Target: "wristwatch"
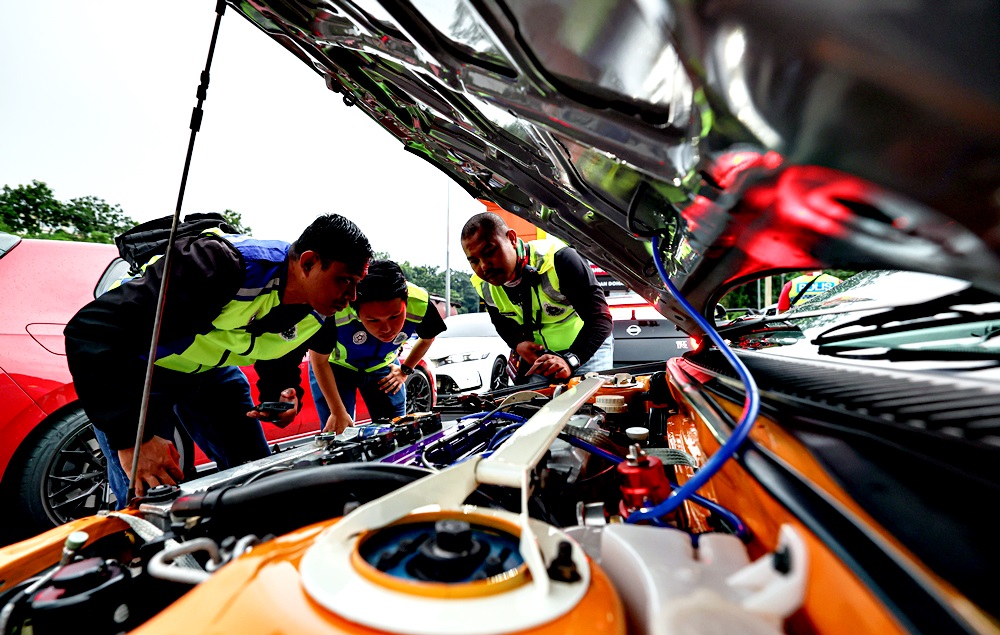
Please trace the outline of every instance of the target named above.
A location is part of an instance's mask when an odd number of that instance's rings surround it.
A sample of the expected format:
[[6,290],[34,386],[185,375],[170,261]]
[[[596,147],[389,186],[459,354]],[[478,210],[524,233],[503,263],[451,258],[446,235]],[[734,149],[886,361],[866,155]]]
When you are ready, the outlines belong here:
[[415,370],[403,363],[399,364],[400,370],[403,375],[407,376],[411,375]]
[[575,354],[568,350],[557,354],[564,359],[570,367],[571,371],[575,371],[581,364],[579,357]]

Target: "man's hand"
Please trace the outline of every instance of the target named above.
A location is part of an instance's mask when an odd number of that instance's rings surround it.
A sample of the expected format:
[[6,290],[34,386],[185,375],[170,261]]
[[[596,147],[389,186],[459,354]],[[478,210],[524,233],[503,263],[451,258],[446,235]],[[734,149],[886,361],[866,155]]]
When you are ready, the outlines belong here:
[[543,351],[545,350],[543,346],[531,341],[523,341],[516,346],[515,351],[523,360],[530,364],[534,364]]
[[328,418],[321,433],[331,433],[340,434],[348,427],[354,426],[354,421],[344,408],[338,412],[334,410]]
[[[279,401],[292,403],[294,407],[278,415],[273,423],[280,428],[285,428],[293,422],[297,414],[299,405],[297,394],[294,388],[287,388],[281,392]],[[269,416],[264,413],[256,410],[252,410],[247,413],[248,418],[263,419]]]
[[377,382],[380,389],[388,394],[395,394],[403,387],[405,380],[405,376],[398,365],[390,364],[390,373]]
[[[137,496],[143,496],[147,489],[159,485],[176,485],[184,476],[179,464],[179,454],[173,443],[155,435],[140,446],[140,454],[136,479],[133,484]],[[118,456],[122,467],[130,477],[132,467],[134,448],[118,450]]]
[[539,356],[525,375],[530,375],[536,374],[557,379],[562,379],[569,378],[572,374],[572,370],[568,362],[558,355],[549,354]]

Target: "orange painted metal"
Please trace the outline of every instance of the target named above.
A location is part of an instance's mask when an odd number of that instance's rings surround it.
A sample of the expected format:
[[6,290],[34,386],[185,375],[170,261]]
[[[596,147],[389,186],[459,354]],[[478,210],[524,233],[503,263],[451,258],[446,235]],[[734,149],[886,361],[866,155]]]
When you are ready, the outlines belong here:
[[[624,397],[626,405],[628,404],[636,397],[649,390],[650,380],[649,376],[640,376],[634,378],[632,385],[618,386],[607,384],[603,385],[587,402],[593,404],[597,396],[618,395]],[[567,386],[570,388],[580,383],[582,378],[574,377],[569,380]]]
[[[804,606],[789,622],[790,630],[829,633],[854,632],[901,633],[905,631],[890,612],[836,555],[784,507],[773,498],[735,461],[728,461],[698,494],[719,502],[741,517],[751,531],[752,539],[748,547],[751,557],[756,558],[776,548],[779,528],[784,524],[790,524],[805,540],[809,554],[809,569]],[[834,485],[832,480],[801,446],[777,425],[760,417],[751,436],[754,441],[770,449],[791,462],[793,467],[824,488]],[[690,452],[692,445],[700,446],[699,465],[719,449],[720,444],[692,407],[682,401],[677,435],[684,439],[685,450]],[[739,417],[741,409],[737,404],[721,403],[731,416]],[[841,491],[842,500],[860,511],[854,503]],[[685,482],[689,473],[678,476]]]
[[[329,521],[314,525],[254,547],[252,551],[222,568],[209,579],[142,626],[131,632],[136,635],[202,635],[228,633],[276,635],[310,633],[365,635],[383,632],[345,620],[315,603],[303,590],[298,570],[299,561],[321,532],[337,521]],[[598,635],[624,635],[625,619],[621,602],[606,576],[597,566],[592,564],[592,578],[590,587],[578,606],[567,614],[540,627],[515,632],[519,635],[568,635],[582,633]],[[420,614],[413,614],[413,620],[420,620]]]
[[[699,436],[694,420],[682,415],[675,415],[668,418],[666,439],[669,447],[687,452],[693,457],[698,465],[703,465],[708,457],[704,455],[699,440]],[[693,533],[701,533],[712,530],[708,522],[709,512],[702,507],[685,500],[683,506],[687,521],[687,528]],[[675,480],[680,484],[684,483],[694,475],[694,469],[685,465],[674,465]],[[716,501],[713,484],[710,480],[701,489],[699,494]]]
[[32,538],[8,546],[0,550],[0,590],[4,590],[34,576],[59,562],[66,538],[75,531],[86,531],[89,535],[88,545],[101,538],[128,528],[126,524],[118,518],[103,516],[91,516],[62,525]]
[[[767,448],[801,474],[815,487],[819,488],[861,522],[868,533],[876,535],[890,549],[894,550],[916,570],[924,576],[926,581],[935,587],[935,592],[946,599],[954,610],[984,633],[1000,633],[1000,625],[996,620],[968,601],[964,595],[934,573],[850,497],[803,445],[776,422],[760,415],[751,433],[751,439],[761,446]],[[745,496],[739,488],[747,487],[747,481],[754,481],[747,474],[745,479],[734,480],[728,484],[727,491],[719,490],[723,500],[728,496]],[[742,410],[738,405],[718,399],[718,405],[736,419]],[[749,520],[744,516],[744,521],[750,524]],[[738,472],[746,473],[740,467]]]

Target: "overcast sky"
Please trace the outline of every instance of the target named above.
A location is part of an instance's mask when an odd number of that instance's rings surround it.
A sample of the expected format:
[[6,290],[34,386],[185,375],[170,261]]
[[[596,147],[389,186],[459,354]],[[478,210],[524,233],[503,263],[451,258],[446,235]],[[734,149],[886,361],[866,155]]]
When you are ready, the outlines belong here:
[[[181,0],[162,4],[119,0],[24,2],[2,0],[5,6],[0,24],[0,186],[26,184],[34,179],[47,183],[60,201],[92,194],[120,207],[137,222],[173,213],[189,136],[189,120],[214,21],[214,0]],[[451,268],[469,271],[457,238],[461,225],[482,206],[427,163],[405,152],[401,144],[355,108],[347,108],[316,73],[230,8],[224,16],[212,69],[204,120],[196,144],[182,212],[237,211],[256,237],[292,240],[318,214],[336,211],[354,220],[366,233],[375,248],[412,263],[445,266],[446,207],[450,196]]]

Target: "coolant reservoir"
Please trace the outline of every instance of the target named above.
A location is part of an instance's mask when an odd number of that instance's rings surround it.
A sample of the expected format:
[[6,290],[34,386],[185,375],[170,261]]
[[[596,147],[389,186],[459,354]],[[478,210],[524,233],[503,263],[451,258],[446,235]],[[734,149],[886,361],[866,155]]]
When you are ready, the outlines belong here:
[[734,535],[715,533],[699,533],[696,545],[686,532],[670,528],[625,524],[612,525],[571,529],[570,534],[587,545],[588,553],[600,561],[624,601],[630,632],[652,635],[731,635],[735,633],[759,635],[781,633],[782,620],[799,608],[804,598],[808,556],[802,539],[788,526],[782,527],[779,548],[783,553],[784,566],[776,567],[773,553],[751,563],[744,544]]

